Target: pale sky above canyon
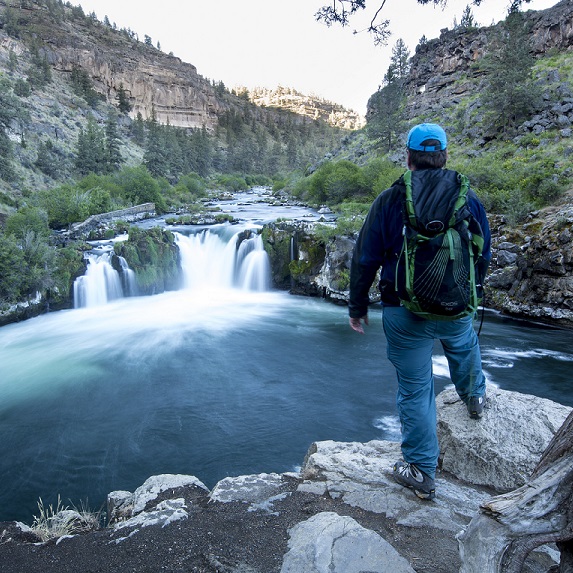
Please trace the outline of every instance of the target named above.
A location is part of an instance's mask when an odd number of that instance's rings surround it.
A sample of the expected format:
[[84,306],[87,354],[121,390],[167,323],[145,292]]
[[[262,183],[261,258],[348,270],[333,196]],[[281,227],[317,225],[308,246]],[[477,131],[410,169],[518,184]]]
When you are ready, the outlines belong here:
[[[392,34],[386,47],[376,47],[367,33],[353,34],[353,29],[367,26],[368,18],[363,13],[347,28],[334,27],[328,28],[315,20],[314,13],[329,0],[163,0],[159,2],[147,0],[84,0],[73,4],[81,4],[86,15],[94,11],[100,21],[106,16],[120,28],[128,28],[136,32],[141,42],[147,34],[155,46],[159,42],[162,50],[196,66],[199,74],[214,81],[222,81],[230,89],[237,86],[274,88],[279,85],[292,87],[306,94],[317,95],[363,114],[369,97],[376,91],[390,62],[391,50],[399,38],[403,38],[412,55],[420,38],[425,35],[427,39],[438,37],[442,28],[453,28],[454,18],[458,23],[469,0],[449,0],[447,9],[419,5],[415,0],[388,0],[384,9],[384,18],[391,21]],[[481,7],[472,6],[472,12],[479,25],[489,25],[505,17],[509,1],[484,0]],[[541,10],[555,5],[557,0],[534,0],[523,6],[527,9]],[[370,0],[371,10],[376,4],[376,0]]]

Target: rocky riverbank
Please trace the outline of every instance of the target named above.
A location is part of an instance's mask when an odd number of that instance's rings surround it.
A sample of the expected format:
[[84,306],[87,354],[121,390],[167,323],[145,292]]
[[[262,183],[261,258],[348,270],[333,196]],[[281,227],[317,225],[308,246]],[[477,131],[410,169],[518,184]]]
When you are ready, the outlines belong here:
[[[503,216],[490,216],[492,235],[492,262],[487,276],[485,306],[516,318],[544,322],[561,328],[573,328],[573,202],[571,193],[562,204],[531,213],[524,224],[512,227]],[[338,235],[323,245],[315,237],[311,224],[279,223],[265,231],[273,268],[277,271],[274,281],[281,287],[289,288],[296,294],[324,297],[335,302],[345,303],[348,299],[348,281],[350,264],[355,238]],[[289,243],[293,236],[297,246],[295,262],[290,264],[283,259],[290,254],[285,245]],[[370,295],[372,303],[380,299],[377,288],[374,284]],[[284,269],[290,270],[290,274],[285,274]]]
[[[550,440],[572,409],[548,400],[490,387],[484,418],[472,421],[453,390],[448,388],[438,396],[438,430],[442,450],[436,501],[424,503],[392,480],[391,466],[400,456],[399,444],[385,441],[362,443],[320,442],[312,444],[299,473],[277,474],[273,473],[225,478],[209,491],[196,476],[171,475],[153,476],[134,492],[111,492],[108,497],[108,527],[87,533],[72,534],[43,543],[33,530],[17,522],[0,523],[0,559],[2,573],[46,573],[107,572],[298,573],[421,572],[444,573],[458,572],[461,564],[457,538],[488,499],[500,492],[523,486]],[[529,555],[525,572],[544,573],[560,559],[555,546],[543,546]]]

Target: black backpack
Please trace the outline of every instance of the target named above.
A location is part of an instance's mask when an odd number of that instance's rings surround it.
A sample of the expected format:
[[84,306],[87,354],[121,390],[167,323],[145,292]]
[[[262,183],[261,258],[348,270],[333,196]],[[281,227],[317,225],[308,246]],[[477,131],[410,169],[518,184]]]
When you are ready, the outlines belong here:
[[476,313],[483,293],[478,268],[478,261],[481,257],[484,244],[483,232],[479,223],[473,216],[467,203],[470,182],[467,177],[455,172],[459,186],[457,196],[435,204],[435,212],[417,213],[412,194],[412,172],[408,171],[401,177],[405,186],[404,209],[403,245],[396,270],[396,290],[402,304],[412,312],[424,318],[442,320],[453,320]]

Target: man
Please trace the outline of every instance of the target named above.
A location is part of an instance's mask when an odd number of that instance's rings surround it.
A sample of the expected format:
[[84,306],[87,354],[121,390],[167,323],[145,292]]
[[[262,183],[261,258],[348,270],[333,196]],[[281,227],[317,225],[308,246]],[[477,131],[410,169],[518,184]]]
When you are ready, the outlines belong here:
[[[473,327],[473,316],[467,316],[453,320],[436,320],[424,318],[414,314],[401,305],[396,290],[396,269],[403,243],[405,185],[402,178],[375,199],[361,230],[354,252],[351,267],[349,311],[351,329],[364,335],[363,324],[368,324],[369,290],[379,269],[384,331],[387,339],[387,356],[396,369],[398,382],[397,405],[401,423],[402,437],[401,447],[404,460],[396,463],[393,469],[394,479],[404,487],[412,488],[418,497],[429,500],[435,497],[435,476],[439,452],[437,436],[432,353],[435,339],[440,340],[449,366],[451,379],[471,418],[481,418],[485,401],[485,378],[482,370],[479,343]],[[409,131],[407,145],[407,165],[412,174],[412,190],[414,196],[421,196],[424,189],[426,197],[457,197],[460,187],[458,173],[444,168],[447,158],[447,137],[444,129],[435,123],[418,124]],[[482,229],[484,240],[481,264],[478,274],[483,277],[490,259],[491,238],[485,209],[471,190],[468,195],[468,207]]]

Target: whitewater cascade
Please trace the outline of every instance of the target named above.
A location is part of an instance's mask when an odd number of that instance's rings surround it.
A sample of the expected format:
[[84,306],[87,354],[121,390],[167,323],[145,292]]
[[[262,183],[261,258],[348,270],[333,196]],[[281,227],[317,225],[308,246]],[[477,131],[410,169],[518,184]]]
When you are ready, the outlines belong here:
[[[184,288],[193,290],[214,289],[229,289],[236,288],[253,291],[267,291],[270,286],[270,266],[261,235],[249,231],[236,232],[227,242],[223,236],[208,230],[203,231],[187,236],[178,232],[174,233],[180,254]],[[112,253],[106,252],[102,254],[91,253],[87,255],[87,269],[85,274],[77,279],[74,284],[74,308],[81,308],[102,305],[117,299],[137,295],[135,274],[123,257],[118,257],[121,273],[114,269],[111,263]]]
[[111,266],[111,253],[105,253],[98,255],[90,253],[86,256],[87,262],[87,269],[85,274],[77,278],[74,283],[74,308],[90,307],[105,304],[109,301],[123,297],[123,289],[121,279],[119,273]]
[[181,264],[185,288],[195,290],[214,288],[236,288],[254,291],[264,291],[270,288],[270,266],[261,235],[253,233],[249,237],[241,239],[244,233],[239,232],[234,234],[227,243],[220,235],[205,230],[199,233],[187,236],[175,232],[176,242],[180,250]]

